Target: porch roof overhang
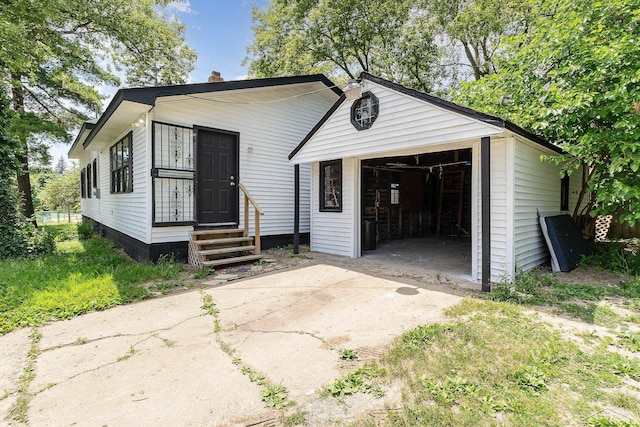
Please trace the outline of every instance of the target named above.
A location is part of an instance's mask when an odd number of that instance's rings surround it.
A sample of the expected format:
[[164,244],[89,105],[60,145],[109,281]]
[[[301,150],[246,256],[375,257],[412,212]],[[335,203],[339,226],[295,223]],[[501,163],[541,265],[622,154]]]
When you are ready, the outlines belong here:
[[153,87],[120,89],[115,95],[100,118],[91,126],[83,126],[79,132],[69,152],[70,157],[77,158],[82,150],[101,150],[107,145],[113,143],[115,139],[129,128],[144,114],[149,111],[162,99],[173,99],[180,97],[208,96],[212,94],[224,94],[245,92],[252,89],[286,87],[293,85],[313,86],[317,90],[327,90],[332,93],[332,100],[343,93],[325,76],[319,73],[315,75],[271,78],[208,83]]
[[[543,147],[551,152],[558,153],[564,153],[561,148],[505,119],[475,110],[401,85],[375,76],[363,71],[358,80],[360,82],[369,81],[402,94],[409,96],[460,116],[468,118],[481,125],[474,136],[478,140],[483,137],[500,136],[510,136],[517,135]],[[289,159],[292,164],[308,163],[316,161],[329,160],[320,156],[316,158],[306,152],[308,144],[321,130],[326,123],[335,115],[337,110],[347,101],[343,94],[325,115],[290,154]],[[390,151],[388,147],[382,148],[377,145],[358,150],[352,149],[344,156],[339,152],[334,153],[335,157],[348,157],[355,155],[363,158],[381,156],[392,151],[410,151],[412,147],[397,145]],[[424,141],[425,145],[433,143],[448,144],[459,144],[462,140],[458,139],[449,141]],[[304,156],[304,160],[299,159]]]

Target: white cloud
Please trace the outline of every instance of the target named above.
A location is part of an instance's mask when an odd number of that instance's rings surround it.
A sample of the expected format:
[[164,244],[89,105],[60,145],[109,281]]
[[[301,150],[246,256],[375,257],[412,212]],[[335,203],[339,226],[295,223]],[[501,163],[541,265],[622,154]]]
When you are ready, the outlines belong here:
[[165,9],[168,10],[174,10],[181,13],[188,14],[197,14],[197,13],[193,8],[192,10],[191,4],[189,0],[186,0],[182,1],[173,1],[167,5]]
[[242,75],[241,75],[234,77],[234,80],[246,80],[248,79],[248,75],[246,74]]

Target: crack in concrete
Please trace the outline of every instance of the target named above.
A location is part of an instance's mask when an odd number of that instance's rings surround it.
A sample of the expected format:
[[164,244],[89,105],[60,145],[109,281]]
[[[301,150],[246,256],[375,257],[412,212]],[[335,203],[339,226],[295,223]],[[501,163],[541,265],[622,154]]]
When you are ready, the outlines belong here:
[[336,349],[330,345],[326,340],[319,336],[313,333],[300,330],[295,331],[283,330],[264,330],[246,329],[245,331],[253,333],[276,333],[289,334],[306,335],[318,340],[328,347],[331,351]]
[[[169,331],[187,322],[203,316],[203,314],[197,316],[193,316],[176,323],[170,326],[156,329],[151,331],[134,334],[116,334],[109,336],[101,337],[86,341],[81,344],[75,342],[47,348],[41,352],[59,349],[71,346],[83,345],[106,339],[122,337],[135,337],[148,335],[131,345],[131,349],[135,349],[136,346],[152,338],[157,338],[167,345],[169,340],[162,338],[158,332]],[[69,381],[86,374],[97,371],[125,360],[121,357],[120,357],[114,361],[106,363],[93,368],[82,371],[55,383],[49,383],[39,390],[32,393],[33,397],[51,388]],[[128,358],[134,355],[128,353],[127,352]]]
[[206,314],[199,314],[201,315],[194,316],[184,319],[179,322],[169,326],[162,328],[155,329],[150,331],[146,331],[138,333],[118,333],[111,335],[84,340],[83,339],[81,343],[77,340],[73,342],[58,345],[46,348],[41,350],[42,353],[45,352],[73,346],[80,346],[100,341],[107,339],[111,339],[121,337],[133,337],[156,333],[164,331],[169,331],[189,321],[196,319],[205,315]]

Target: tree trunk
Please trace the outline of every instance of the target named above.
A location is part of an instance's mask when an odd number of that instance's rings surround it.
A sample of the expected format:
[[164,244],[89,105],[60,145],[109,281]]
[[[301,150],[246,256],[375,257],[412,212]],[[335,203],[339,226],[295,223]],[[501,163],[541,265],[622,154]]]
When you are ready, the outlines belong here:
[[[17,173],[17,181],[20,200],[20,211],[24,216],[32,221],[35,226],[37,225],[34,213],[33,201],[30,180],[28,157],[28,147],[26,137],[20,137],[22,149],[20,153],[16,153],[16,158],[21,165]],[[12,102],[14,110],[20,114],[24,111],[24,94],[21,82],[21,76],[13,73],[11,77],[13,81],[12,95],[13,99]]]

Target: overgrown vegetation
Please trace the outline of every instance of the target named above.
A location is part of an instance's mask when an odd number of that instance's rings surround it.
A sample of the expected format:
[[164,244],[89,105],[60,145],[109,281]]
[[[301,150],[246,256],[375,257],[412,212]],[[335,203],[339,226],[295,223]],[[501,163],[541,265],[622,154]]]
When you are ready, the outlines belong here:
[[58,241],[56,252],[29,259],[10,259],[0,260],[0,335],[19,327],[39,325],[53,320],[66,319],[94,310],[99,310],[148,298],[151,294],[150,288],[143,285],[161,280],[165,286],[178,284],[182,265],[165,260],[155,265],[136,263],[119,251],[107,240],[95,238],[84,241],[61,239],[73,235],[71,225],[46,227]]
[[370,362],[364,364],[359,368],[354,371],[348,373],[337,379],[332,383],[324,387],[321,391],[321,395],[326,396],[340,397],[356,393],[369,393],[377,397],[383,397],[385,393],[381,386],[374,379],[384,376],[386,372],[384,368],[379,367],[376,363]]
[[640,405],[635,397],[622,386],[629,380],[640,381],[640,361],[607,350],[605,345],[584,349],[565,339],[548,325],[531,319],[519,306],[497,302],[466,299],[447,311],[448,323],[418,327],[399,338],[384,361],[390,379],[403,383],[401,409],[387,413],[387,424],[397,426],[452,425],[460,426],[487,425],[530,426],[535,425],[637,425],[632,421],[640,418]]
[[610,324],[620,317],[603,302],[612,297],[621,297],[628,300],[628,304],[633,310],[633,305],[640,297],[640,278],[636,275],[640,274],[640,258],[637,254],[625,251],[623,246],[618,244],[612,244],[608,246],[598,246],[594,255],[584,259],[583,264],[593,266],[599,269],[607,269],[627,275],[626,279],[609,286],[598,286],[590,284],[569,284],[561,282],[556,275],[535,271],[518,273],[513,280],[506,279],[499,283],[495,284],[489,298],[498,301],[510,302],[518,304],[552,306],[559,311],[580,319],[586,322],[605,325]]

